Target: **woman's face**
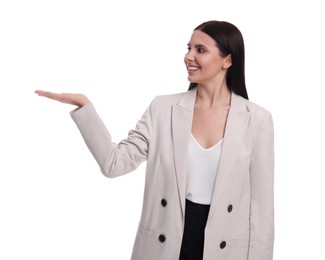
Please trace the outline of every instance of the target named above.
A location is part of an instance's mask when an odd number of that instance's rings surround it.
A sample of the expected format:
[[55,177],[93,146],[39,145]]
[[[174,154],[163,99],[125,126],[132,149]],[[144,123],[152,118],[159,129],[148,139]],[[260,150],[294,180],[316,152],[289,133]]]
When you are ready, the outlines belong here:
[[185,57],[184,61],[187,68],[189,81],[204,85],[207,84],[213,84],[219,82],[224,79],[227,70],[231,65],[231,56],[222,57],[218,48],[214,40],[210,36],[203,32],[199,30],[195,30],[192,35],[188,44],[188,51]]

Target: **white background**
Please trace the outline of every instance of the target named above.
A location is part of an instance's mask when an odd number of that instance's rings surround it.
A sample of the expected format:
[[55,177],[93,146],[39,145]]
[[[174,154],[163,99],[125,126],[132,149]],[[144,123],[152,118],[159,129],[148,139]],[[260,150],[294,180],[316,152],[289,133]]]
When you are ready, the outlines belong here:
[[20,259],[47,260],[56,259],[129,259],[141,211],[145,163],[131,174],[112,180],[102,176],[97,165],[85,145],[69,114],[74,107],[38,97],[33,93],[36,88],[58,92],[83,92],[92,100],[116,142],[124,138],[140,117],[154,96],[185,91],[188,85],[183,59],[192,30],[203,21],[213,19],[231,21],[242,31],[245,40],[247,84],[250,99],[273,113],[275,127],[276,172],[275,183],[276,221],[275,260],[302,259],[325,259],[324,242],[324,204],[325,192],[324,173],[324,112],[322,90],[324,86],[324,14],[320,1],[231,1],[203,0],[171,1],[127,0],[123,1],[41,0],[1,0],[0,5],[0,243],[0,260]]

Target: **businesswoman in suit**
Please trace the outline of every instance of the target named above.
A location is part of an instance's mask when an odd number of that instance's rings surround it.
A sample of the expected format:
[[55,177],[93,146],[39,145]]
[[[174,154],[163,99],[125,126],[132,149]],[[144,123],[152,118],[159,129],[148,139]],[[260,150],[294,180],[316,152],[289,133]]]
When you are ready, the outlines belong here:
[[245,85],[244,64],[244,44],[241,32],[232,24],[222,21],[207,21],[195,28],[188,44],[188,50],[184,59],[190,83],[189,90],[183,93],[159,96],[154,99],[137,124],[134,130],[130,131],[127,138],[118,143],[113,143],[110,135],[91,102],[82,94],[56,93],[38,90],[38,95],[77,106],[71,115],[102,172],[106,177],[115,177],[131,172],[143,161],[147,161],[145,187],[142,212],[132,254],[131,260],[271,260],[273,256],[274,230],[274,201],[273,197],[274,165],[273,123],[271,114],[263,108],[249,101]]

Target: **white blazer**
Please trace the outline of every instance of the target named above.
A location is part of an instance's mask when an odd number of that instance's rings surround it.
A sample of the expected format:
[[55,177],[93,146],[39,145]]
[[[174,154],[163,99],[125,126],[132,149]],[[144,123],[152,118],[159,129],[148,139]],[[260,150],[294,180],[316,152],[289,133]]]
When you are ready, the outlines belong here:
[[[138,122],[135,129],[130,131],[126,139],[117,144],[112,142],[110,134],[91,103],[82,108],[72,111],[71,115],[79,129],[89,149],[98,163],[103,174],[108,177],[116,177],[135,170],[140,163],[147,160],[145,187],[142,212],[132,254],[131,260],[178,260],[181,246],[184,224],[188,143],[191,131],[196,89],[182,93],[156,97]],[[255,104],[233,93],[231,94],[231,105],[227,120],[222,151],[209,214],[205,231],[204,260],[273,260],[274,226],[274,140],[272,116],[269,112]]]

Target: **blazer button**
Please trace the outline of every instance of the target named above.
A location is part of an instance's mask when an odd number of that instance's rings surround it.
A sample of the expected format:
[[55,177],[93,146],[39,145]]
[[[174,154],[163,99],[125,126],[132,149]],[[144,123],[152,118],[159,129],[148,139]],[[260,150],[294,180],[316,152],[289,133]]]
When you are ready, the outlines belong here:
[[161,205],[164,207],[168,206],[167,205],[167,200],[166,199],[162,199],[161,201]]
[[161,234],[161,236],[160,234],[158,238],[161,243],[163,243],[167,240],[166,239],[165,235]]
[[223,240],[220,244],[220,248],[223,249],[226,247],[226,242],[224,241]]
[[227,209],[229,213],[232,212],[233,208],[234,207],[230,204],[228,207],[228,209]]

